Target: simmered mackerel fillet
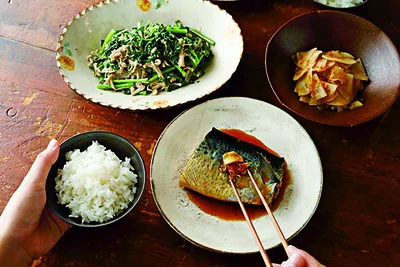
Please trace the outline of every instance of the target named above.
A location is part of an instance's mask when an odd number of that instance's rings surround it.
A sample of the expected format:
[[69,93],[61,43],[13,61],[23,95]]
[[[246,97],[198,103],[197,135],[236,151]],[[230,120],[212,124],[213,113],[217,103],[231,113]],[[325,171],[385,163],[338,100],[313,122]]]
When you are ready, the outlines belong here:
[[[277,197],[282,181],[284,170],[283,166],[285,162],[284,158],[278,157],[259,147],[238,139],[213,128],[195,150],[191,156],[180,179],[180,185],[193,190],[208,197],[224,201],[237,202],[232,188],[228,180],[228,175],[219,171],[221,164],[223,155],[227,152],[234,151],[241,155],[244,161],[249,164],[248,168],[251,172],[266,200],[268,204],[272,203],[273,199]],[[235,184],[243,203],[261,205],[262,203],[248,175],[244,174],[239,178],[235,179]]]

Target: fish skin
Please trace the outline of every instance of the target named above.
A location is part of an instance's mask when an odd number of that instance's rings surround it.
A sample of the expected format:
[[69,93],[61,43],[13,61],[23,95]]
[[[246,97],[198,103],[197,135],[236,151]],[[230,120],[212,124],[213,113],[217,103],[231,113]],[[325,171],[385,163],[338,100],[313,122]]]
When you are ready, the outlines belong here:
[[[219,171],[223,154],[230,151],[235,151],[243,157],[244,161],[249,164],[249,168],[258,186],[266,199],[267,203],[271,204],[273,200],[278,195],[282,182],[285,161],[283,157],[278,157],[259,147],[236,138],[213,128],[206,136],[192,154],[180,179],[180,186],[193,190],[208,197],[223,201],[233,202],[237,202],[234,192],[228,180],[228,175]],[[246,174],[239,179],[235,179],[235,183],[242,202],[249,204],[261,205],[262,203],[248,175]]]

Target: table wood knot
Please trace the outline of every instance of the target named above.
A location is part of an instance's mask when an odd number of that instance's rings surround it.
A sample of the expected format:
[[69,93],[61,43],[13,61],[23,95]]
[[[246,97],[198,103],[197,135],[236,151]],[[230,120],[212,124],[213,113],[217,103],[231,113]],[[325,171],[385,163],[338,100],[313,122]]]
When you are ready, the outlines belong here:
[[15,117],[17,114],[17,110],[13,108],[8,108],[6,111],[6,115],[9,117]]

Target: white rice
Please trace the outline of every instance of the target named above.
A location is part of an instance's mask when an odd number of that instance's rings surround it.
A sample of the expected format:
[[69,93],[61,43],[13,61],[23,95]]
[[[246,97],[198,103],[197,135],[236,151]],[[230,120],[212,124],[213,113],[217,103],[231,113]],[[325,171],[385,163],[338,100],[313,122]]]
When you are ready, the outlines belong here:
[[343,8],[352,7],[360,4],[364,2],[366,0],[317,0],[319,3],[327,5],[332,7],[336,7]]
[[96,141],[93,141],[91,146],[81,153],[78,149],[66,153],[67,162],[62,169],[58,169],[58,174],[56,178],[56,193],[60,204],[65,205],[69,208],[71,212],[70,217],[81,218],[83,222],[104,222],[109,220],[128,207],[128,205],[133,199],[136,191],[137,175],[133,173],[134,170],[130,163],[129,157],[122,161],[110,150],[108,150]]

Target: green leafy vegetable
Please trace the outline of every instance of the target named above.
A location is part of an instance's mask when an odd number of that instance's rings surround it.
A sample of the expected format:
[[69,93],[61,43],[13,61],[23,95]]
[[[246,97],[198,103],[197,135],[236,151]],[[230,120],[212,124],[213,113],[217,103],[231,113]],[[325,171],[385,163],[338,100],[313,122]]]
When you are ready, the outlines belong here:
[[113,36],[116,32],[114,29],[112,29],[107,36],[105,40],[102,45],[102,46],[99,52],[99,55],[102,55],[104,51],[105,47],[111,40]]
[[211,46],[215,45],[215,41],[199,32],[176,21],[174,25],[164,25],[160,23],[149,22],[143,25],[139,24],[131,29],[111,30],[99,49],[92,51],[88,57],[89,65],[99,79],[98,89],[121,91],[125,94],[140,95],[155,95],[162,91],[171,91],[194,82],[203,75],[206,69],[211,63],[213,56]]

